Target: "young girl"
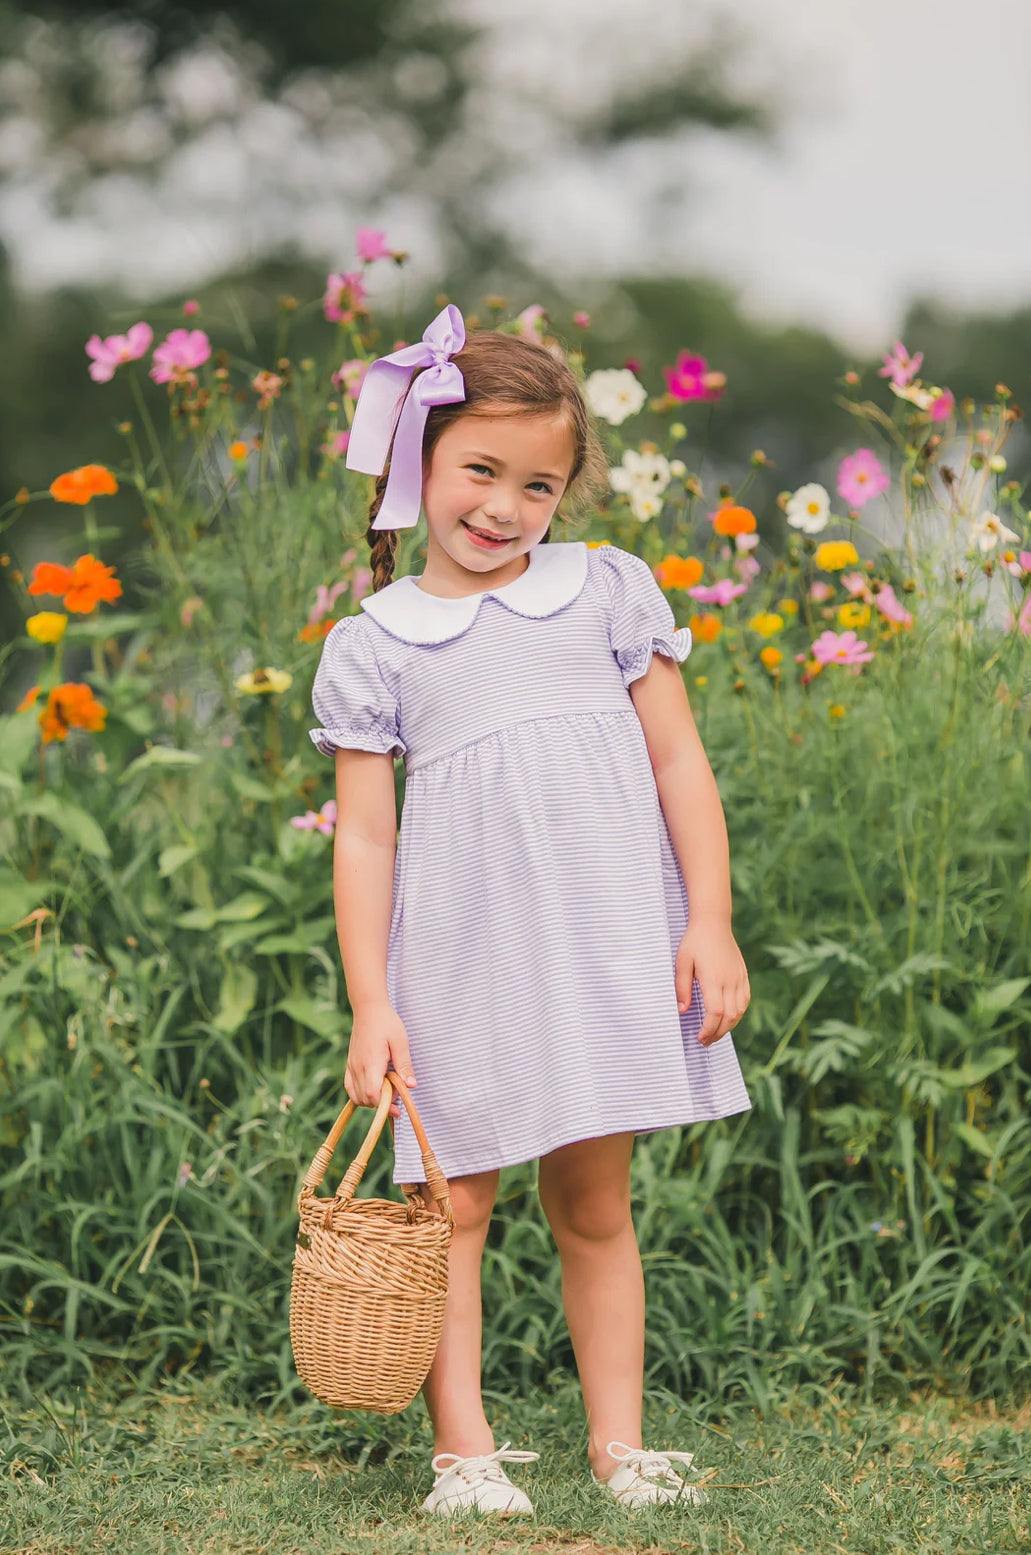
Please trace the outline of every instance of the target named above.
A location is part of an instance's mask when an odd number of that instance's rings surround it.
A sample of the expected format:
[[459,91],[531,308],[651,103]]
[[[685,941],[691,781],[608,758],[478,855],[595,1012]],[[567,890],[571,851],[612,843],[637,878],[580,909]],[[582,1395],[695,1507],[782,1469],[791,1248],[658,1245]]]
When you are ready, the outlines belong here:
[[[481,1318],[480,1265],[501,1167],[539,1159],[539,1195],[561,1255],[563,1299],[584,1398],[593,1480],[627,1505],[705,1497],[688,1478],[691,1453],[644,1449],[641,1435],[644,1340],[644,1282],[631,1214],[629,1172],[635,1134],[732,1115],[751,1108],[730,1032],[749,1003],[748,973],[732,932],[727,830],[715,781],[694,725],[679,667],[692,647],[644,560],[611,544],[549,543],[553,515],[606,481],[606,460],[575,377],[562,357],[529,338],[485,330],[466,334],[460,311],[449,304],[416,343],[371,364],[355,410],[347,465],[379,476],[369,518],[374,592],[328,633],[313,692],[317,748],[335,756],[338,806],[333,874],[339,939],[353,1021],[344,1086],[356,1104],[376,1106],[388,1066],[413,1087],[428,1137],[450,1185],[455,1220],[443,1334],[423,1391],[436,1434],[427,1512],[534,1510],[500,1465],[540,1456],[496,1447],[480,1396]],[[407,1113],[395,1104],[395,1182],[421,1182],[425,1172]],[[414,526],[425,511],[426,570],[392,580],[398,528]],[[406,759],[405,802],[397,839],[393,757]]]

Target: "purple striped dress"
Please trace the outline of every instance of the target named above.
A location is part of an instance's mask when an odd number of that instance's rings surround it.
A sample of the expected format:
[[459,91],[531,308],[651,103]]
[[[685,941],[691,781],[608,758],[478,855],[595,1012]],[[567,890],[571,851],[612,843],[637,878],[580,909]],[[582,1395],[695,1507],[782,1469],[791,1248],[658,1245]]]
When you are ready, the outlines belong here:
[[[527,1162],[571,1141],[625,1131],[644,1132],[737,1114],[751,1108],[731,1033],[706,1049],[696,1040],[705,1012],[697,979],[687,1013],[677,1011],[674,961],[688,918],[687,892],[660,803],[643,730],[628,689],[658,651],[683,662],[692,647],[646,562],[620,547],[571,542],[535,545],[523,575],[499,588],[452,600],[425,593],[411,574],[362,600],[360,613],[339,621],[327,635],[313,690],[315,746],[329,756],[338,747],[393,753],[406,761],[405,797],[395,862],[387,970],[388,996],[407,1029],[418,1087],[413,1095],[441,1168],[448,1177]],[[395,1127],[394,1182],[422,1181],[425,1174],[410,1122],[403,1109]]]

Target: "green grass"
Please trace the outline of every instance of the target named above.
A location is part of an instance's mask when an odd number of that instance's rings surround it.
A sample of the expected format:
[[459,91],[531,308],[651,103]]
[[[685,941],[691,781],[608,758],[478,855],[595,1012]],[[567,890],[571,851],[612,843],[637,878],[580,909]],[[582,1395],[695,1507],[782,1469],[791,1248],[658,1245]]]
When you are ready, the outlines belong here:
[[558,1391],[526,1401],[492,1396],[487,1403],[497,1441],[538,1450],[540,1462],[511,1469],[536,1502],[533,1520],[429,1520],[416,1510],[430,1486],[431,1433],[421,1398],[402,1416],[336,1415],[314,1403],[287,1411],[262,1411],[231,1399],[213,1380],[174,1384],[146,1395],[121,1399],[95,1391],[65,1402],[47,1395],[2,1405],[0,1548],[8,1555],[50,1555],[116,1549],[130,1555],[292,1555],[296,1552],[396,1555],[427,1551],[533,1551],[543,1555],[615,1555],[624,1551],[760,1552],[764,1555],[897,1551],[957,1555],[1026,1551],[1031,1545],[1031,1404],[1006,1406],[918,1393],[895,1402],[867,1403],[851,1392],[791,1396],[768,1410],[719,1411],[651,1394],[647,1413],[646,1444],[693,1450],[711,1493],[708,1505],[627,1513],[590,1484],[578,1390],[571,1380]]

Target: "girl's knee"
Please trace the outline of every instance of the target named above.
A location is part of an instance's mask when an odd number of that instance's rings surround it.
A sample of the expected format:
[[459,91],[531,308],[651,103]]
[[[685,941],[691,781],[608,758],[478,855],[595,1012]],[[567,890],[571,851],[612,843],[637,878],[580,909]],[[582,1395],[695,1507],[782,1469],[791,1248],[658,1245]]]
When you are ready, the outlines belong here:
[[591,1242],[609,1241],[623,1234],[632,1223],[629,1185],[616,1184],[566,1185],[542,1177],[539,1187],[541,1203],[557,1242],[570,1238]]

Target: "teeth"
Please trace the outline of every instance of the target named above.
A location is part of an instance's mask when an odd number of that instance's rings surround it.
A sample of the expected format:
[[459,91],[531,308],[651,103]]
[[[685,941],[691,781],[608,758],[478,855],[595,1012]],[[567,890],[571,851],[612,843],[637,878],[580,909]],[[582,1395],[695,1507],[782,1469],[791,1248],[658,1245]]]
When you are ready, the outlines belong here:
[[493,535],[487,532],[476,529],[472,526],[467,526],[470,530],[482,537],[497,541],[505,540],[508,537]]

